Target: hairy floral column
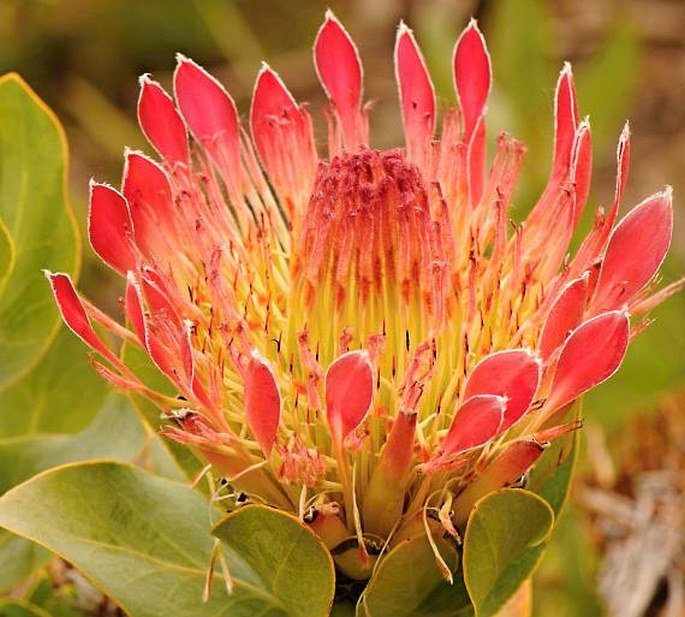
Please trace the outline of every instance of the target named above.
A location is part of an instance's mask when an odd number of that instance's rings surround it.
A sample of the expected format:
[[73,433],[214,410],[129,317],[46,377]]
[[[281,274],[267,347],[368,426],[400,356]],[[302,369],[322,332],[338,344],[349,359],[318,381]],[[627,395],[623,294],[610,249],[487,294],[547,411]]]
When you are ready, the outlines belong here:
[[[453,75],[459,106],[443,113],[439,138],[434,88],[414,36],[403,23],[398,29],[395,60],[406,146],[383,152],[369,146],[369,122],[362,94],[362,67],[355,44],[329,11],[314,45],[314,65],[329,100],[327,158],[319,158],[310,117],[268,65],[258,73],[247,127],[223,86],[190,59],[180,56],[174,78],[175,101],[150,77],[142,76],[138,113],[141,128],[160,158],[126,150],[122,188],[91,184],[89,234],[94,251],[126,280],[122,301],[127,325],[121,325],[78,296],[67,275],[47,273],[66,324],[94,350],[94,368],[118,388],[146,396],[164,411],[163,434],[194,449],[231,487],[249,498],[297,513],[323,538],[348,576],[366,577],[379,546],[432,529],[424,514],[429,506],[446,532],[457,536],[478,497],[514,482],[540,458],[547,441],[579,427],[566,413],[573,401],[617,371],[629,343],[648,323],[641,316],[682,286],[682,280],[655,293],[653,279],[668,249],[672,231],[671,188],[646,199],[615,224],[628,172],[629,127],[620,135],[615,198],[608,211],[598,210],[593,228],[571,258],[568,245],[587,201],[591,172],[591,134],[588,119],[580,120],[570,65],[563,66],[556,88],[554,157],[547,187],[524,223],[512,224],[508,214],[525,148],[503,133],[488,168],[485,114],[492,79],[489,53],[474,20],[456,42]],[[179,396],[151,390],[97,334],[96,325],[145,352]]]

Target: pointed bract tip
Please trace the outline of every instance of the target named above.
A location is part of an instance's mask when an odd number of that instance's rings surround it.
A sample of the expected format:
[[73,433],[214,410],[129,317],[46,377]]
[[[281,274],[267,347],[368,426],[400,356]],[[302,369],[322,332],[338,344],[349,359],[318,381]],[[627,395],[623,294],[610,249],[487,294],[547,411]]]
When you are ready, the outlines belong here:
[[[494,395],[494,399],[495,399],[501,411],[505,412],[508,404],[511,400],[509,396],[503,395]],[[488,395],[481,395],[484,396],[490,396]],[[479,394],[475,396],[480,396]]]
[[490,57],[485,38],[483,33],[479,26],[476,18],[472,17],[467,25],[461,33],[458,39],[455,47],[455,51],[469,34],[473,32],[477,34],[483,50],[489,59]]
[[521,347],[505,350],[498,352],[494,352],[490,355],[501,353],[522,352],[526,354],[530,360],[538,364],[539,367],[542,367],[542,359],[538,350],[530,347],[524,346],[526,347]]
[[137,157],[145,160],[153,164],[157,167],[160,165],[151,157],[141,150],[128,147],[124,148],[125,165],[130,157]]
[[156,84],[157,82],[152,78],[152,74],[150,73],[144,73],[139,76],[138,80],[141,87],[141,88],[147,85]]
[[407,32],[411,32],[411,30],[404,21],[405,20],[400,20],[399,24],[398,25],[398,34],[402,34]]
[[175,53],[175,59],[177,63],[177,66],[182,64],[185,63],[196,64],[194,61],[180,52]]
[[328,28],[337,28],[345,37],[351,41],[351,37],[341,22],[330,8],[328,8],[325,13],[323,22],[318,31],[314,41],[314,49],[315,51],[323,34]]
[[348,31],[330,8],[325,12],[325,18],[316,35],[313,48],[314,48],[315,60],[316,62],[316,51],[319,45],[321,37],[328,28],[337,28],[352,47],[358,58],[358,52],[357,47]]
[[330,7],[326,9],[324,16],[324,22],[322,26],[323,27],[330,23],[335,24],[344,30],[344,27],[331,8]]
[[542,371],[543,365],[544,363],[542,358],[539,352],[536,350],[535,352],[531,354],[532,360],[537,364],[539,372],[540,371]]
[[93,178],[89,179],[89,189],[92,194],[93,189],[99,187],[103,187],[114,191],[120,193],[114,186],[107,182],[98,181]]
[[346,352],[337,357],[329,366],[324,377],[326,401],[327,418],[333,439],[340,444],[363,420],[371,407],[373,400],[373,369],[368,352],[364,350]]
[[285,94],[294,107],[300,107],[283,80],[277,72],[271,68],[269,64],[262,60],[261,66],[254,84],[251,103],[251,116],[254,109],[259,88],[266,76],[271,77],[276,82],[276,86]]
[[609,378],[617,371],[625,356],[629,340],[629,322],[626,310],[610,310],[601,313],[580,324],[567,338],[561,350],[546,406],[550,412],[561,408]]

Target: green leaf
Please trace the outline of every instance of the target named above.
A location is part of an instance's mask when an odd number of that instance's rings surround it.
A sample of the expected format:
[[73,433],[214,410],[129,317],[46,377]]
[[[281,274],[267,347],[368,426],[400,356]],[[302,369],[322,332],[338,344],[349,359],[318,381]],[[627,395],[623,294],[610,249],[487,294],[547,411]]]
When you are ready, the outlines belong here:
[[[147,353],[138,346],[124,343],[121,352],[122,360],[147,386],[154,390],[168,395],[172,397],[177,395],[178,391],[154,364]],[[165,446],[177,464],[184,472],[188,478],[195,477],[207,463],[201,459],[189,448],[183,444],[177,443],[171,440],[165,440]],[[131,401],[142,417],[153,426],[159,424],[159,408],[148,399],[140,395],[131,395]],[[199,486],[203,488],[207,485],[203,483]]]
[[0,218],[0,288],[4,287],[6,280],[14,266],[15,256],[15,251],[14,244],[8,230]]
[[[257,615],[273,617],[290,617],[289,606],[263,584],[262,576],[232,550],[227,551],[234,587],[231,595],[227,594],[220,576],[216,573],[211,597],[205,604],[201,598],[214,541],[209,530],[210,506],[200,493],[183,484],[154,476],[128,465],[114,462],[90,462],[56,468],[43,473],[8,491],[0,500],[0,525],[48,548],[70,562],[132,617],[158,617],[163,614],[178,617],[253,617]],[[325,593],[316,587],[305,586],[306,594],[316,601],[310,612],[294,614],[322,615],[319,603]],[[291,549],[305,544],[304,555],[321,563],[321,556],[312,548],[313,536],[301,536]],[[303,556],[298,553],[286,560],[290,566],[297,566]],[[329,560],[324,575],[330,576],[332,566]],[[268,529],[258,537],[272,537],[272,532]],[[278,530],[286,526],[276,523]]]
[[66,201],[66,173],[67,157],[66,142],[62,128],[53,114],[17,75],[10,74],[0,78],[0,226],[0,372],[0,390],[28,371],[44,354],[57,331],[59,319],[48,287],[40,270],[46,268],[76,273],[80,255],[77,230],[72,213]]
[[[470,601],[461,576],[456,576],[454,584],[450,585],[444,578],[437,567],[434,554],[425,536],[417,536],[397,546],[381,559],[362,597],[358,614],[367,617],[413,617],[451,617],[460,614],[460,610],[470,607]],[[455,573],[458,566],[458,556],[454,547],[442,540],[439,544],[440,554]]]
[[530,473],[530,479],[527,488],[544,498],[551,507],[557,520],[568,498],[579,447],[578,442],[580,432],[576,431],[571,434],[553,441],[544,454],[541,460],[535,465]]
[[39,607],[20,600],[4,600],[0,599],[0,617],[51,617],[50,613]]
[[71,433],[84,429],[93,419],[102,406],[109,388],[107,383],[91,368],[85,345],[66,328],[62,328],[52,346],[33,369],[26,375],[0,392],[0,438],[48,433]]
[[541,557],[554,520],[554,513],[545,500],[533,493],[519,489],[502,489],[483,498],[476,504],[468,522],[464,539],[463,567],[465,584],[478,617],[488,617],[495,614],[533,572]]
[[[112,395],[89,427],[77,435],[47,435],[19,437],[0,439],[0,494],[44,470],[66,463],[97,457],[125,461],[134,461],[151,470],[174,479],[186,478],[175,464],[157,436],[153,435],[140,419],[126,398]],[[50,559],[49,553],[25,540],[0,529],[0,562],[7,565],[0,569],[0,591],[8,589],[24,579]]]
[[36,570],[46,564],[50,559],[50,554],[42,548],[24,539],[14,535],[0,528],[0,562],[3,566],[0,570],[0,593],[13,587],[28,577]]
[[[94,611],[88,609],[101,603],[103,598],[102,594],[90,586],[84,585],[74,577],[75,571],[63,571],[59,573],[60,580],[56,581],[46,572],[42,573],[36,582],[32,582],[33,589],[25,596],[26,601],[46,611],[52,617],[84,617],[92,615]],[[59,564],[66,570],[65,564]],[[76,607],[83,605],[80,610]]]
[[89,427],[77,435],[47,435],[18,437],[0,440],[0,494],[40,472],[59,465],[96,458],[104,458],[126,462],[135,461],[156,473],[162,473],[178,480],[185,478],[170,462],[168,455],[154,446],[154,442],[160,440],[142,422],[125,397],[118,395],[111,395],[101,411]]
[[248,505],[229,514],[214,530],[214,535],[243,559],[255,574],[259,587],[273,599],[269,603],[265,602],[261,611],[271,606],[278,607],[291,617],[313,617],[329,615],[335,588],[335,573],[332,559],[329,552],[315,534],[295,516],[265,506]]

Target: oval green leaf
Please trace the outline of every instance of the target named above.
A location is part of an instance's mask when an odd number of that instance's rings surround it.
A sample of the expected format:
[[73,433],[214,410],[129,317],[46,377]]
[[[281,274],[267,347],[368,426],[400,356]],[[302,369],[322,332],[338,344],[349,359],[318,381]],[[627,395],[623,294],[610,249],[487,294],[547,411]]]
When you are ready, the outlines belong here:
[[[180,479],[184,477],[159,439],[146,427],[125,397],[111,395],[95,419],[86,429],[76,435],[30,435],[8,438],[0,438],[0,495],[14,486],[47,469],[70,462],[106,457],[115,460],[136,462],[147,469],[174,479]],[[16,585],[49,560],[49,553],[24,539],[0,529],[0,563],[4,564],[0,571],[0,592]],[[20,384],[14,384],[12,390]]]
[[[381,559],[361,599],[358,614],[367,617],[383,617],[391,615],[395,617],[453,617],[460,614],[460,611],[470,606],[469,598],[461,576],[455,576],[454,584],[450,585],[443,577],[436,564],[434,554],[425,536],[418,536],[399,544]],[[440,541],[438,545],[441,554],[454,573],[458,567],[458,557],[456,549],[446,542]]]
[[[290,617],[289,607],[263,583],[263,577],[256,572],[234,551],[228,551],[228,561],[234,585],[232,594],[228,594],[218,573],[214,574],[213,592],[207,602],[201,601],[209,562],[215,542],[209,530],[210,505],[198,492],[184,484],[154,476],[126,464],[101,461],[62,466],[45,472],[8,491],[0,500],[0,526],[46,547],[74,565],[98,588],[112,598],[130,617],[158,617],[163,614],[178,617],[252,617],[259,615],[273,617]],[[308,588],[308,594],[317,599],[321,594]],[[291,565],[302,559],[299,554],[292,557]],[[318,615],[318,602],[313,612],[296,614]],[[315,554],[311,549],[305,553],[308,559]]]
[[260,587],[277,601],[276,605],[290,617],[316,617],[329,615],[335,588],[335,575],[333,562],[329,552],[315,534],[295,516],[265,506],[247,505],[229,514],[214,530],[214,535],[246,562],[256,576]]
[[0,284],[0,390],[28,371],[40,358],[50,345],[59,325],[58,314],[41,271],[44,267],[76,274],[80,257],[77,228],[66,198],[67,147],[63,131],[56,117],[15,73],[0,77],[0,224],[1,231]]
[[84,429],[91,422],[102,406],[109,388],[107,382],[98,375],[90,364],[86,346],[65,327],[60,329],[54,342],[47,352],[32,369],[20,379],[0,391],[0,439],[40,434],[71,433]]
[[503,489],[488,495],[477,502],[468,522],[464,539],[463,567],[465,584],[472,601],[477,617],[489,617],[495,614],[533,572],[539,561],[554,521],[554,512],[545,500],[533,493],[519,489]]

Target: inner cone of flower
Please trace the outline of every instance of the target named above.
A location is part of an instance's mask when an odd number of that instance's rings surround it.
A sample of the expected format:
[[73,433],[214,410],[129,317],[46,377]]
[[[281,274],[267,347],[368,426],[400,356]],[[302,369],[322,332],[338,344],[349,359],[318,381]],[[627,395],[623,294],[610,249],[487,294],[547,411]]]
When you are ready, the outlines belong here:
[[[189,59],[179,56],[174,78],[174,98],[148,76],[142,76],[137,118],[158,159],[126,150],[121,189],[93,182],[90,190],[89,235],[93,250],[124,279],[124,326],[78,295],[67,274],[46,273],[65,323],[94,351],[93,367],[117,388],[149,398],[163,410],[162,434],[193,449],[231,489],[254,501],[299,514],[338,558],[339,568],[356,579],[368,576],[375,549],[439,526],[454,536],[463,528],[473,505],[484,494],[516,482],[540,457],[547,442],[579,427],[571,403],[618,370],[630,342],[647,324],[644,314],[683,285],[681,281],[657,291],[653,279],[667,252],[672,232],[671,188],[649,197],[616,223],[629,168],[629,127],[619,135],[615,197],[607,210],[598,209],[592,228],[571,257],[568,248],[589,193],[592,162],[590,122],[580,119],[570,65],[563,66],[556,86],[554,147],[548,184],[524,223],[516,224],[508,217],[525,147],[504,133],[488,161],[485,115],[492,79],[490,58],[477,24],[472,20],[455,44],[453,70],[458,106],[438,113],[433,85],[414,35],[403,23],[398,29],[394,58],[405,146],[383,152],[370,147],[368,108],[363,105],[361,61],[355,44],[330,11],[314,43],[314,66],[326,94],[327,148],[315,143],[311,115],[267,64],[258,73],[247,123],[242,121],[232,98],[218,81]],[[170,384],[160,392],[144,380],[101,337],[104,328],[131,348],[142,350]],[[354,545],[354,559],[337,548]],[[425,509],[441,513],[426,523]]]

